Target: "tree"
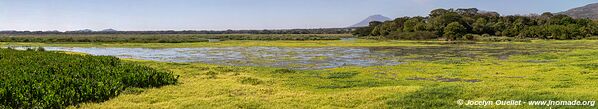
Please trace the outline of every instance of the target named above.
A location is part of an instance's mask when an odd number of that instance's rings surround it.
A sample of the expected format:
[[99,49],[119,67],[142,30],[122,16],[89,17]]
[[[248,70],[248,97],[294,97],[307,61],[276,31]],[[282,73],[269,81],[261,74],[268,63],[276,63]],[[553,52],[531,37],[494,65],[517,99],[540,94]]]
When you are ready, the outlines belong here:
[[429,15],[429,16],[433,18],[436,17],[443,15],[449,12],[451,12],[445,9],[434,9],[436,10],[432,10]]
[[372,29],[370,33],[369,34],[369,35],[376,36],[380,35],[379,32],[381,28],[380,25],[384,24],[382,23],[384,22],[377,21],[373,21],[369,23],[369,27],[373,28]]
[[471,16],[470,17],[475,15],[479,13],[477,12],[480,11],[476,8],[469,8],[465,9],[458,9],[455,11],[461,15],[467,16]]
[[378,26],[378,33],[376,34],[381,35],[382,35],[382,36],[390,34],[392,32],[397,30],[397,28],[401,28],[395,25],[397,25],[396,22],[392,21],[387,21],[389,22],[385,22],[384,24]]
[[392,39],[424,39],[430,37],[420,37],[415,35],[424,35],[433,36],[428,33],[436,34],[436,36],[443,36],[450,40],[454,40],[466,34],[476,34],[480,35],[485,34],[489,35],[517,37],[524,38],[563,39],[578,39],[598,35],[598,21],[587,19],[575,19],[569,16],[560,14],[554,14],[547,12],[540,15],[522,16],[517,15],[503,16],[495,12],[481,12],[473,7],[468,9],[436,9],[430,12],[429,17],[404,17],[398,18],[392,21],[382,22],[372,22],[369,28],[360,28],[355,30],[354,34],[359,35],[376,35]]
[[483,18],[478,18],[475,23],[473,23],[472,31],[475,33],[482,34],[488,33],[487,32],[489,27],[487,27],[487,20]]
[[420,23],[419,19],[413,18],[408,20],[404,23],[403,30],[403,32],[414,32],[416,29],[416,25],[418,25],[419,21]]
[[372,28],[370,27],[362,27],[358,28],[352,31],[352,34],[358,36],[369,36],[371,31],[372,31]]
[[417,22],[417,23],[414,28],[415,30],[413,31],[426,31],[427,27],[426,28],[426,23],[424,22]]
[[458,22],[453,22],[449,24],[444,28],[444,35],[447,39],[448,40],[454,40],[463,35],[464,35],[464,34],[466,30],[466,28]]
[[504,35],[502,32],[506,30],[507,26],[504,22],[500,21],[498,22],[493,25],[492,26],[492,30],[495,31],[495,34],[493,35],[500,36]]
[[383,24],[383,22],[377,21],[373,21],[369,23],[369,27],[375,27],[379,25]]
[[555,16],[550,12],[543,12],[545,13],[541,14],[541,17],[545,18],[549,18]]

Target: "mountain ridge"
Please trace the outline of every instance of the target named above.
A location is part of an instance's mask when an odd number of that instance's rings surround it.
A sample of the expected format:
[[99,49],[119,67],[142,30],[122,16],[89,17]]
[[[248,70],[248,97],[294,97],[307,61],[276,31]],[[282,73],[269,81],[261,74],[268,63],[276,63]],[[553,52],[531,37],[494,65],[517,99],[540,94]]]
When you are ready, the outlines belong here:
[[570,16],[574,18],[583,18],[598,19],[598,3],[594,3],[590,4],[583,6],[567,10],[568,11],[565,11],[557,13],[558,14],[562,14]]
[[381,21],[381,22],[385,21],[392,20],[391,18],[378,14],[370,16],[363,20],[358,23],[355,24],[348,27],[362,27],[369,26],[369,23],[373,21]]

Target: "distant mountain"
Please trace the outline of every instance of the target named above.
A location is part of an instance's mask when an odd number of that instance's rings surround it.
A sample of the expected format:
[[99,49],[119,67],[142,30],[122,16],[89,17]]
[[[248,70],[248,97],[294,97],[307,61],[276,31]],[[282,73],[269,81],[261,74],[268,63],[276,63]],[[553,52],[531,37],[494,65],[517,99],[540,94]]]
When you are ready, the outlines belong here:
[[559,14],[563,14],[568,15],[575,18],[583,18],[598,19],[598,3],[594,3],[585,6],[571,9],[567,11],[558,13]]
[[381,22],[391,20],[390,18],[380,15],[373,15],[371,16],[370,16],[364,20],[363,20],[360,22],[349,27],[363,27],[368,26],[370,22],[375,21],[383,21]]
[[74,32],[93,32],[93,30],[89,29],[85,29],[81,30],[77,30]]
[[101,32],[116,32],[118,30],[112,29],[103,29],[105,30],[101,30]]

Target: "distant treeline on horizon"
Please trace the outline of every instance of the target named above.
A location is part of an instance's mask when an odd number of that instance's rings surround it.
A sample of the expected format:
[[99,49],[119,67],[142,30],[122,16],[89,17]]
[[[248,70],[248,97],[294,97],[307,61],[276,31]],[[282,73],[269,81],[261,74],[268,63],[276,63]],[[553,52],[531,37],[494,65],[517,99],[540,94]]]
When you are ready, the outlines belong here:
[[59,31],[0,31],[0,34],[349,34],[355,28],[322,28],[318,29],[289,29],[267,30],[268,29],[262,30],[225,30],[221,31],[211,30],[188,30],[176,31],[172,30],[154,31],[119,31],[108,29],[111,31],[96,31],[85,29],[87,30],[69,31],[63,31],[65,32]]

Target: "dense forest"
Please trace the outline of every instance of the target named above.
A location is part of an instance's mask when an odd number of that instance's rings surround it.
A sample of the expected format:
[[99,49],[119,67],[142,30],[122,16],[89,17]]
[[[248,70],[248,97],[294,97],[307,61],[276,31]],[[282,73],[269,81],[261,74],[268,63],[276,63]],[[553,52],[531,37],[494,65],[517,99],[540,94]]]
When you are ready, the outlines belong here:
[[457,40],[472,40],[478,38],[497,38],[534,39],[558,39],[562,40],[569,39],[582,39],[598,35],[598,21],[587,19],[575,19],[566,15],[554,14],[547,12],[540,15],[528,15],[524,16],[518,15],[502,16],[496,12],[481,11],[475,8],[467,9],[438,9],[434,10],[426,17],[401,17],[391,21],[379,22],[371,22],[369,26],[356,29],[352,34],[362,37],[368,37],[390,39],[402,39],[417,40],[434,39]]

